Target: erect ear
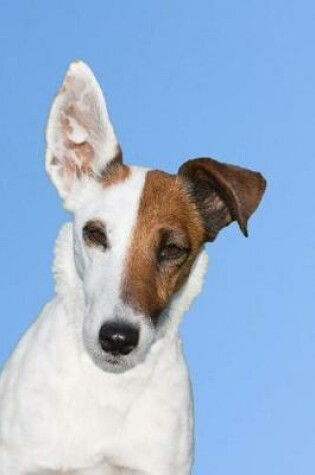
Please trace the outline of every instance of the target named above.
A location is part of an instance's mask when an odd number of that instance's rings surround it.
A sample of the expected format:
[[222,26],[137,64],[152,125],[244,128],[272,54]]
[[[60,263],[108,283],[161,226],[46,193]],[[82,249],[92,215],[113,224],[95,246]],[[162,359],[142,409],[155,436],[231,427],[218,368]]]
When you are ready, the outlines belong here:
[[203,220],[205,228],[206,240],[213,241],[222,227],[226,226],[233,221],[237,221],[244,235],[247,236],[247,223],[249,218],[258,206],[264,192],[266,185],[266,181],[260,173],[236,166],[225,164],[209,158],[200,158],[185,162],[180,168],[178,173],[184,180],[185,185]]
[[109,119],[105,101],[100,88],[90,68],[84,62],[75,62],[70,65],[60,90],[53,103],[49,117],[46,135],[47,146],[46,157],[46,170],[62,198],[66,198],[75,182],[88,175],[96,179],[101,178],[109,164],[113,162],[118,163],[122,161],[121,151],[112,126]]

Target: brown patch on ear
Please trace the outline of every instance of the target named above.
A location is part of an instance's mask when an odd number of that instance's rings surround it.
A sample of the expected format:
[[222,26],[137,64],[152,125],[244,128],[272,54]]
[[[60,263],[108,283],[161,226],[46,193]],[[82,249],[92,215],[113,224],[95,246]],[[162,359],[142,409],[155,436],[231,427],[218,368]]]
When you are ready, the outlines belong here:
[[[172,296],[185,282],[189,274],[190,270],[203,242],[204,234],[203,225],[199,215],[182,185],[182,180],[175,176],[159,171],[148,171],[144,188],[140,202],[137,220],[135,224],[125,270],[125,274],[122,289],[122,299],[138,311],[150,317],[155,325],[159,315],[169,302]],[[164,245],[174,245],[185,249],[184,254],[175,259],[165,260],[159,258]]]
[[101,180],[102,185],[105,187],[124,181],[129,177],[130,173],[130,168],[127,166],[123,164],[116,167],[117,166],[114,167],[110,166],[108,175]]
[[213,241],[220,229],[233,221],[237,221],[244,235],[247,236],[247,223],[250,216],[256,209],[263,195],[266,185],[266,181],[260,173],[236,166],[225,164],[209,158],[200,158],[185,162],[180,168],[178,173],[185,180],[187,189],[198,210],[204,221],[207,238],[207,240]]
[[129,177],[130,173],[130,168],[122,162],[122,152],[120,147],[118,147],[117,152],[115,156],[108,164],[103,172],[100,180],[101,184],[105,187],[124,181]]

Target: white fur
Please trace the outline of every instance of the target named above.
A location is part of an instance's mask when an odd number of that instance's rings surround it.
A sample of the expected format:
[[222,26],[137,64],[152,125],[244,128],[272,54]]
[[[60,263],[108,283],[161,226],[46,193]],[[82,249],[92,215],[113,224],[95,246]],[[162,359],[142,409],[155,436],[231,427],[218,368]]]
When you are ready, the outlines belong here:
[[[183,358],[178,327],[182,316],[201,289],[207,258],[205,250],[199,255],[187,283],[170,305],[168,320],[162,333],[152,346],[144,361],[124,373],[114,374],[103,371],[94,364],[85,349],[79,336],[84,318],[82,307],[80,279],[76,273],[72,250],[73,229],[71,224],[66,224],[62,230],[57,242],[54,272],[56,277],[56,296],[44,309],[42,313],[20,342],[16,350],[8,362],[0,380],[0,475],[17,475],[55,473],[64,473],[92,475],[106,474],[189,475],[192,459],[192,408],[189,379]],[[115,472],[115,467],[125,468],[120,472]]]
[[[99,331],[103,323],[116,319],[130,323],[134,323],[141,327],[140,340],[136,349],[128,356],[123,358],[122,365],[115,366],[117,371],[122,370],[134,365],[143,358],[153,339],[153,330],[142,315],[136,313],[133,309],[122,302],[120,298],[120,291],[124,267],[127,257],[128,247],[131,241],[131,235],[137,218],[139,202],[145,180],[146,170],[138,167],[132,167],[130,177],[121,183],[105,188],[96,183],[92,184],[88,187],[81,187],[80,200],[74,206],[74,249],[76,269],[82,281],[81,285],[83,289],[85,304],[85,316],[83,326],[83,341],[94,362],[104,369],[114,369],[110,363],[106,360],[98,342]],[[109,246],[106,252],[96,247],[89,248],[84,243],[82,237],[82,229],[85,223],[95,218],[105,223]]]
[[[63,110],[65,97],[59,95],[54,103],[49,121],[47,159],[49,172],[68,209],[74,213],[74,222],[63,227],[57,240],[54,267],[56,295],[21,340],[0,377],[0,475],[44,475],[48,474],[95,475],[186,475],[190,473],[193,455],[192,420],[192,404],[189,380],[182,352],[179,325],[183,314],[200,291],[207,263],[206,252],[202,250],[195,262],[186,284],[171,300],[163,324],[155,330],[146,318],[121,301],[120,288],[132,233],[135,225],[146,174],[146,169],[131,167],[128,179],[106,188],[93,178],[115,155],[117,142],[106,112],[105,102],[94,77],[87,67],[81,63],[71,67],[67,77],[66,100],[78,100],[81,108],[82,91],[92,91],[93,109],[104,128],[91,136],[91,127],[72,122],[70,138],[75,144],[90,139],[97,152],[92,163],[93,176],[66,173],[67,161],[74,159],[64,142],[60,146],[59,120]],[[115,368],[100,348],[98,337],[102,323],[116,319],[138,324],[140,331],[139,346],[129,355],[123,356]],[[109,246],[105,253],[101,248],[85,246],[81,230],[87,221],[99,219],[105,223]],[[51,161],[51,156],[61,151],[57,161]]]

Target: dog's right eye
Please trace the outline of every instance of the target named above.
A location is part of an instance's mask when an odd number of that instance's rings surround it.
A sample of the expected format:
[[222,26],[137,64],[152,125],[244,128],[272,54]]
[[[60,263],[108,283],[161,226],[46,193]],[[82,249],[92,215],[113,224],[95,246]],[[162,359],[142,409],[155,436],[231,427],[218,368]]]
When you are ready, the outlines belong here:
[[85,242],[88,246],[98,246],[105,250],[108,248],[108,244],[105,226],[101,221],[94,220],[87,222],[83,228],[83,238]]

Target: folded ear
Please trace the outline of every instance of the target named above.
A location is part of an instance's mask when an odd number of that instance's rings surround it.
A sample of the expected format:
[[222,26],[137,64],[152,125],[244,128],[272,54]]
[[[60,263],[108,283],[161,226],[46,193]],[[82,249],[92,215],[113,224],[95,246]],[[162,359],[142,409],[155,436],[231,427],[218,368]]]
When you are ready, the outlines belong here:
[[109,119],[105,101],[100,88],[90,68],[84,62],[75,62],[70,65],[61,88],[54,101],[50,112],[46,135],[47,146],[46,157],[46,170],[62,198],[66,198],[74,183],[87,174],[97,179],[102,177],[106,169],[111,162],[122,162],[121,151],[112,126]]
[[206,235],[206,240],[213,241],[222,227],[226,226],[233,221],[237,221],[244,235],[247,236],[247,223],[249,218],[258,206],[264,192],[266,185],[266,181],[260,173],[236,166],[225,164],[209,158],[200,158],[185,162],[180,168],[178,173],[184,180],[186,188],[200,213],[204,223]]

